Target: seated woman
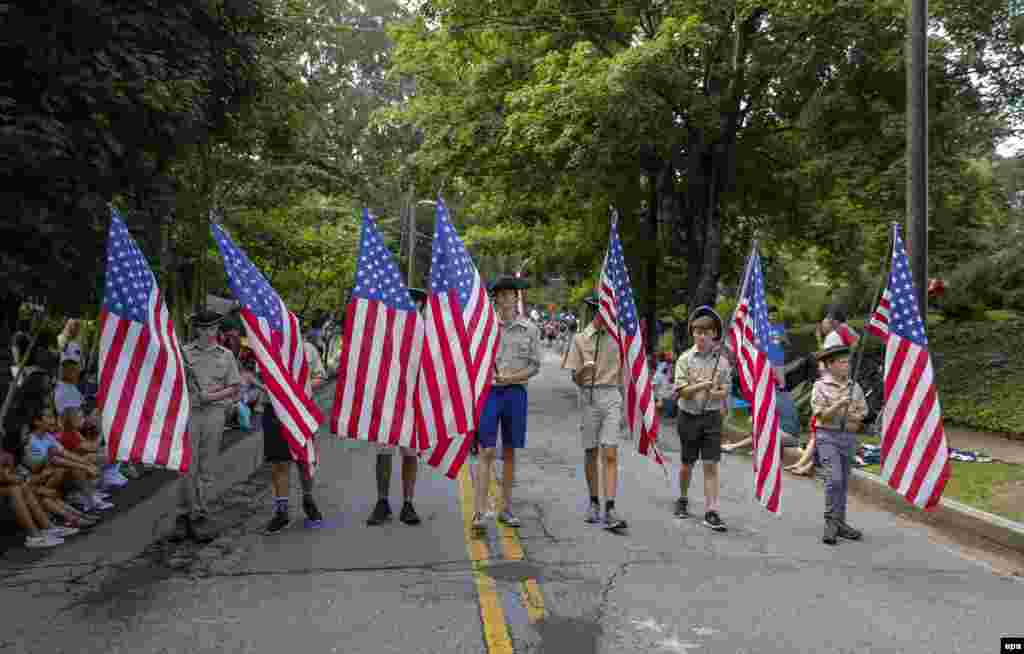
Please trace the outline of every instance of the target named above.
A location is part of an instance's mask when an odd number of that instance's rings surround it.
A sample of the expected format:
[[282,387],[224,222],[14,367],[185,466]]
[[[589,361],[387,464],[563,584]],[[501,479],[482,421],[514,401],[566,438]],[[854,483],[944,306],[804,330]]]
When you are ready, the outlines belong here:
[[[776,396],[778,401],[777,410],[779,418],[779,431],[782,441],[783,453],[783,461],[788,457],[799,457],[803,453],[799,448],[799,435],[801,427],[798,413],[791,396],[787,393],[780,393]],[[752,436],[749,436],[740,441],[722,445],[721,450],[731,452],[743,447],[750,447],[752,443]]]
[[0,450],[0,495],[9,498],[13,508],[17,525],[26,532],[25,546],[29,548],[47,548],[62,544],[65,537],[77,534],[79,530],[73,527],[59,527],[53,526],[39,499],[17,474],[15,457],[5,450]]

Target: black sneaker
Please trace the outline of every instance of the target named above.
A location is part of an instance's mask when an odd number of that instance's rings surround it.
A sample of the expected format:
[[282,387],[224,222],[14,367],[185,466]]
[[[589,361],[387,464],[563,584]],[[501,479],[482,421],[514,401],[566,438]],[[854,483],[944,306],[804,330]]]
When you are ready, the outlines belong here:
[[716,511],[709,511],[705,513],[703,524],[715,531],[723,532],[726,531],[726,527]]
[[179,543],[189,539],[192,529],[190,522],[190,517],[182,515],[177,517],[174,530],[168,540],[173,543]]
[[421,523],[421,519],[416,512],[411,502],[406,501],[403,505],[400,515],[400,521],[408,525],[417,525]]
[[844,539],[856,541],[861,540],[863,535],[861,531],[854,528],[847,524],[843,518],[836,521],[837,525],[837,536]]
[[312,496],[305,496],[303,499],[303,509],[309,521],[316,523],[322,522],[324,518]]
[[265,528],[264,533],[268,535],[276,535],[283,531],[290,525],[292,521],[288,513],[277,511]]
[[692,516],[688,511],[688,499],[684,497],[681,497],[676,499],[674,514],[675,518],[688,518]]
[[376,504],[370,516],[367,520],[367,524],[372,526],[378,525],[391,520],[392,514],[389,503],[387,499],[380,499]]

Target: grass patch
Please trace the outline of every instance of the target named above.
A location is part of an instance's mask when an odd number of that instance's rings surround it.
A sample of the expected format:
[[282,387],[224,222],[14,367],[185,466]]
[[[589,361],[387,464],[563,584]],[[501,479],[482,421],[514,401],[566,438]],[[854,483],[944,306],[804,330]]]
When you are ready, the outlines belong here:
[[[1024,522],[1024,507],[1018,503],[1013,505],[1000,500],[999,494],[1001,490],[1024,482],[1024,466],[1013,464],[995,462],[989,463],[974,463],[951,461],[951,475],[942,497],[954,500],[975,508],[1019,522]],[[861,469],[876,475],[880,474],[880,465],[868,465]]]

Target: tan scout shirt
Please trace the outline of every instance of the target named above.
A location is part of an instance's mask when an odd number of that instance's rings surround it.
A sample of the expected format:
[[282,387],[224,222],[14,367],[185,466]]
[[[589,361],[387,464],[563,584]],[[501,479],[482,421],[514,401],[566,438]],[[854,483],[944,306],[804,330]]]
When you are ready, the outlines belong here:
[[[581,332],[575,335],[561,367],[579,374],[585,362],[594,362],[596,366],[594,372],[595,378],[589,373],[577,376],[576,381],[580,386],[589,387],[592,381],[594,386],[622,386],[622,368],[618,345],[607,331],[591,323]],[[596,351],[600,339],[600,353]]]
[[[813,414],[817,417],[817,428],[839,430],[844,411],[840,411],[828,421],[822,420],[819,415],[842,399],[849,397],[849,382],[840,382],[828,373],[824,373],[813,385],[811,404]],[[867,415],[868,409],[865,396],[859,384],[854,383],[852,400],[849,406],[847,417],[847,424],[854,421],[862,422]]]
[[[720,357],[713,351],[700,353],[695,345],[681,355],[676,363],[673,390],[677,392],[682,388],[689,385],[712,381],[712,373],[716,367],[716,359],[718,359],[714,380],[716,386],[730,389],[732,382],[732,366],[725,352]],[[702,391],[687,399],[680,396],[677,403],[680,410],[690,414],[699,414],[703,408],[705,412],[720,411],[726,408],[725,399],[704,401],[709,391]]]
[[[190,366],[201,391],[214,392],[226,387],[241,384],[241,378],[237,362],[232,352],[224,347],[217,345],[207,348],[200,347],[199,343],[193,342],[183,347],[183,353],[186,365]],[[212,406],[226,407],[232,403],[232,399],[226,398],[218,401],[202,405],[203,407]],[[193,407],[200,407],[200,399],[194,391],[189,393]]]
[[[529,371],[528,377],[534,377],[540,370],[540,363],[539,342],[540,338],[539,329],[534,325],[520,316],[511,321],[499,323],[499,350],[495,359],[495,367],[506,374],[526,369]],[[528,382],[524,380],[516,385],[524,385]]]

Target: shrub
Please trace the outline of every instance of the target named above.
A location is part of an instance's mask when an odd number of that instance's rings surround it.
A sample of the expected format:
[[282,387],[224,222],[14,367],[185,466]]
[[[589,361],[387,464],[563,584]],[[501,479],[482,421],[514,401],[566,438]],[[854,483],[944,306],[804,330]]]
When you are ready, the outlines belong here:
[[973,320],[984,320],[984,312],[986,308],[1000,308],[1004,302],[1000,289],[1001,273],[999,263],[989,258],[977,258],[958,267],[950,276],[939,305],[945,317],[958,321]]

